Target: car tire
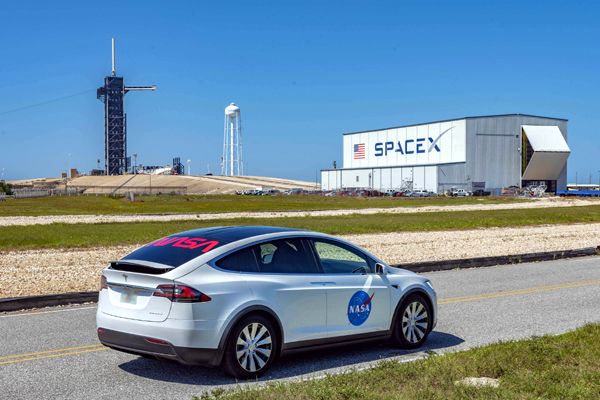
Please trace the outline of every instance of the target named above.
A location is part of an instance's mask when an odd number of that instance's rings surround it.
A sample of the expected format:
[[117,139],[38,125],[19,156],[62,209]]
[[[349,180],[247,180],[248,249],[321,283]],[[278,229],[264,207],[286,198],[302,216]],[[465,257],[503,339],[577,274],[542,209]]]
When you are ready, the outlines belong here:
[[398,310],[393,333],[393,340],[395,344],[402,348],[409,349],[420,347],[426,340],[432,328],[432,312],[428,301],[426,301],[423,295],[417,294],[410,294],[402,303]]
[[277,333],[273,324],[268,319],[258,315],[251,315],[244,318],[235,325],[229,336],[226,346],[222,366],[225,372],[234,377],[240,379],[254,379],[260,376],[269,368],[276,356],[276,352],[278,348],[278,340]]

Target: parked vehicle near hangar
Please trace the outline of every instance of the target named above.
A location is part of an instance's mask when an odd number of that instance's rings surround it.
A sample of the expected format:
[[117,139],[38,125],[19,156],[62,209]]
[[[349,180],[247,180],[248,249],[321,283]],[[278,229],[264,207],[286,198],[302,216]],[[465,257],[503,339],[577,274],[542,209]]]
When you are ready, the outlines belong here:
[[469,192],[468,192],[463,189],[452,189],[450,192],[450,196],[453,197],[464,197],[469,196]]
[[414,348],[422,345],[436,324],[437,314],[436,294],[429,280],[411,272],[389,266],[370,253],[346,241],[322,233],[273,227],[219,227],[188,231],[157,240],[112,263],[103,271],[97,315],[97,332],[101,343],[116,350],[191,364],[222,367],[226,372],[238,378],[254,378],[264,373],[278,356],[296,351],[359,341],[390,339],[402,348]]

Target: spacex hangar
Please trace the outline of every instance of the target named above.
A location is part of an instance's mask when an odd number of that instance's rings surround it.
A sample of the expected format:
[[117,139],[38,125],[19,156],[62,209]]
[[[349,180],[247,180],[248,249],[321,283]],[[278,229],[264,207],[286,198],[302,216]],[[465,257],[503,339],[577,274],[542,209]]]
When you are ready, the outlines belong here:
[[358,132],[344,133],[343,138],[343,168],[321,170],[321,186],[323,190],[362,189],[373,189],[382,191],[404,189],[425,190],[441,194],[453,188],[471,190],[483,189],[498,195],[502,188],[513,186],[522,187],[545,185],[548,193],[566,189],[567,161],[570,151],[567,141],[567,119],[520,114],[501,115],[478,116]]

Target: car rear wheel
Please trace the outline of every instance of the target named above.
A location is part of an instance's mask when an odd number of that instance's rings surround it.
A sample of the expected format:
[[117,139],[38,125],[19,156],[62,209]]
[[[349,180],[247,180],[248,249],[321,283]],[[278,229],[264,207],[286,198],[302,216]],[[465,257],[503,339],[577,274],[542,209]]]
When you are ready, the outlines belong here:
[[429,304],[421,294],[414,294],[408,296],[402,303],[396,317],[396,324],[394,328],[393,338],[396,344],[403,348],[416,348],[421,346],[425,341],[431,330],[432,322],[432,316]]
[[240,379],[253,379],[263,374],[269,367],[274,360],[278,342],[275,330],[271,322],[267,319],[261,316],[248,316],[240,321],[234,328],[229,338],[223,361],[223,368],[229,374]]

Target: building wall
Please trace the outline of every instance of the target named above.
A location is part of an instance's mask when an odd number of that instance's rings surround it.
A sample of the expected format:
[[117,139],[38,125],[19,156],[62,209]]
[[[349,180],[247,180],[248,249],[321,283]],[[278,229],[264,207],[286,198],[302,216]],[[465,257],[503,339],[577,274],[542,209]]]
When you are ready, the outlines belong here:
[[[521,185],[521,125],[557,125],[567,140],[567,121],[563,120],[522,115],[516,115],[477,117],[343,135],[343,144],[344,170],[323,170],[321,174],[322,189],[329,190],[344,188],[371,188],[380,190],[397,189],[406,186],[407,181],[412,181],[414,190],[425,189],[440,193],[454,187],[472,191],[474,181],[477,184],[485,183],[485,188],[496,193],[504,187]],[[397,147],[406,145],[408,139],[410,145],[415,145],[418,138],[422,144],[429,144],[449,128],[451,130],[442,135],[437,143],[440,151],[426,147],[420,147],[428,151],[417,154],[405,154],[397,151]],[[354,144],[365,144],[365,159],[354,159]],[[557,190],[566,190],[566,165],[557,179]],[[383,156],[376,156],[377,149],[383,144],[385,150],[386,142],[392,142],[394,147]]]
[[426,190],[437,192],[438,185],[437,176],[438,166],[412,166],[408,167],[392,167],[370,168],[325,170],[321,171],[321,186],[322,190],[331,190],[357,188],[368,188],[382,191],[405,188],[417,190]]
[[[485,187],[491,191],[510,186],[521,186],[521,125],[554,125],[558,126],[566,140],[567,130],[567,121],[563,120],[517,115],[503,116],[472,118],[467,118],[467,157],[465,182],[485,182]],[[557,180],[557,188],[566,187],[566,167]]]
[[441,165],[437,167],[438,185],[437,193],[443,193],[453,188],[461,188],[467,190],[471,190],[471,186],[467,185],[466,176],[466,163],[459,163],[455,164]]

